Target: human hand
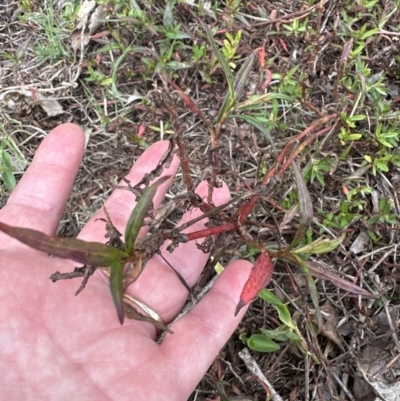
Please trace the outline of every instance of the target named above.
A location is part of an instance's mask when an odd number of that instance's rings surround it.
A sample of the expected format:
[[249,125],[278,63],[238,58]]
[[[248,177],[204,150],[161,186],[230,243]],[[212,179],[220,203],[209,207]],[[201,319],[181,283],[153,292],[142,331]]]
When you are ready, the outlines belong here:
[[[173,334],[166,334],[161,345],[155,341],[156,329],[149,323],[126,319],[122,327],[118,321],[107,280],[100,271],[96,271],[81,294],[74,298],[79,282],[67,279],[53,284],[49,279],[51,273],[72,271],[76,264],[72,261],[54,258],[26,246],[0,232],[0,398],[11,401],[50,400],[98,401],[123,400],[186,400],[231,335],[245,312],[246,307],[234,318],[234,312],[241,291],[252,267],[247,261],[235,261],[227,267],[208,294],[187,314],[172,324]],[[78,126],[66,123],[53,130],[45,139],[37,151],[33,162],[11,195],[7,204],[0,212],[0,221],[14,226],[32,228],[54,236],[80,163],[84,147],[84,134]],[[187,291],[176,275],[157,254],[147,265],[139,279],[127,290],[154,310],[168,323],[176,317],[187,299]],[[166,243],[161,249],[168,260],[179,272],[191,287],[195,284],[208,258],[193,242],[182,244],[171,254],[165,251]],[[116,190],[106,202],[106,207],[116,228],[123,232],[134,205],[134,196],[130,191]],[[159,142],[150,147],[138,160],[126,178],[134,185],[145,173],[152,170],[167,148],[168,142]],[[78,238],[88,241],[105,242],[104,212],[100,210],[84,228]],[[230,196],[227,186],[214,190],[214,201],[217,205],[226,202]],[[153,200],[156,208],[160,205],[171,180],[161,186]],[[169,167],[162,175],[174,175],[180,163],[176,156]],[[200,211],[194,210],[184,215],[183,222],[200,215]],[[197,191],[202,197],[207,195],[207,186],[202,182]],[[204,228],[204,220],[189,228],[194,231]]]

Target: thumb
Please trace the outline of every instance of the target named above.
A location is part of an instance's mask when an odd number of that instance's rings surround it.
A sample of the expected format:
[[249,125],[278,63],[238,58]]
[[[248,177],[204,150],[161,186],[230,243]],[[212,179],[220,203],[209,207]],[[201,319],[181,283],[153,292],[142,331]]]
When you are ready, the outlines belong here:
[[229,264],[209,292],[189,313],[178,320],[172,326],[173,334],[166,334],[161,347],[170,361],[174,361],[174,365],[177,366],[177,382],[186,387],[181,389],[183,394],[189,396],[208,369],[221,349],[229,339],[247,310],[247,306],[240,311],[236,317],[234,316],[241,292],[249,276],[252,265],[249,261],[238,260]]

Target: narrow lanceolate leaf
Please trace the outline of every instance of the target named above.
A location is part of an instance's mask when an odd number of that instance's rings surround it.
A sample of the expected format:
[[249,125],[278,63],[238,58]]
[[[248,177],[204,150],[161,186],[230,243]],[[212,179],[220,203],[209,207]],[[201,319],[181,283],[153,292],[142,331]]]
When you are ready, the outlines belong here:
[[[135,299],[135,303],[143,309],[146,313],[146,315],[140,313],[132,306],[128,303],[124,302],[124,311],[127,318],[148,322],[152,324],[163,331],[173,334],[173,332],[165,323],[157,313],[145,304]],[[127,298],[132,300],[132,297]]]
[[238,73],[234,81],[233,86],[233,96],[231,92],[229,92],[226,94],[223,102],[218,113],[216,120],[218,123],[223,121],[227,116],[237,100],[239,99],[245,87],[248,82],[249,75],[253,66],[256,55],[252,52],[251,56],[246,59]]
[[193,113],[197,114],[200,119],[204,122],[210,133],[213,129],[210,124],[208,120],[202,111],[190,96],[188,95],[182,90],[180,88],[176,83],[172,81],[171,83],[174,88],[179,92],[183,100],[186,105]]
[[248,83],[249,76],[253,66],[256,57],[256,53],[253,52],[244,62],[237,74],[234,83],[234,100],[238,100],[242,94],[244,89]]
[[320,263],[313,261],[307,260],[302,263],[306,264],[311,274],[320,279],[329,281],[336,286],[348,292],[358,295],[369,297],[373,296],[371,293],[357,285],[347,280],[342,278],[334,272],[326,268]]
[[130,217],[126,228],[125,235],[125,248],[126,252],[130,255],[134,255],[134,244],[138,234],[142,226],[147,213],[152,204],[152,200],[159,186],[169,179],[171,176],[167,176],[161,178],[154,183],[145,190],[136,205]]
[[218,47],[210,31],[207,26],[203,24],[203,28],[205,29],[207,36],[208,39],[213,49],[214,54],[222,68],[228,83],[230,100],[233,101],[234,97],[234,79],[228,62]]
[[32,229],[15,227],[10,226],[4,223],[0,223],[0,230],[23,243],[35,249],[52,255],[61,258],[70,259],[80,263],[100,267],[109,267],[114,261],[118,259],[125,261],[130,257],[124,252],[116,248],[95,242],[88,242],[73,238],[61,238],[53,236],[49,236],[41,232]]
[[290,248],[297,246],[304,237],[309,227],[311,226],[313,218],[313,207],[311,197],[306,185],[303,179],[302,175],[297,166],[293,161],[292,165],[295,175],[296,184],[298,193],[300,222],[299,227],[291,244],[290,243]]
[[207,121],[207,120],[204,114],[199,108],[192,98],[183,91],[175,82],[171,81],[171,83],[175,90],[177,90],[180,94],[183,100],[186,105],[191,111],[199,116],[203,121]]
[[310,292],[311,297],[315,310],[318,328],[319,333],[322,328],[323,323],[321,310],[319,304],[319,294],[314,280],[312,276],[309,268],[307,264],[298,256],[294,255],[296,260],[307,277],[307,281]]
[[292,253],[299,254],[319,254],[326,253],[330,252],[335,249],[341,244],[345,237],[345,232],[340,237],[331,240],[324,238],[319,238],[311,243],[299,248],[296,248]]
[[118,318],[122,326],[124,319],[124,315],[123,292],[123,284],[124,262],[118,260],[111,263],[110,278],[110,288],[114,302],[117,312]]
[[268,284],[272,277],[273,271],[273,263],[268,253],[261,253],[257,259],[251,271],[248,279],[243,289],[235,312],[235,316],[237,315],[241,308],[245,306],[257,297],[258,293]]
[[288,327],[294,330],[296,329],[296,327],[292,320],[290,313],[286,306],[270,291],[267,289],[263,289],[259,292],[258,296],[265,301],[270,303],[278,311],[279,317],[282,323],[283,323]]

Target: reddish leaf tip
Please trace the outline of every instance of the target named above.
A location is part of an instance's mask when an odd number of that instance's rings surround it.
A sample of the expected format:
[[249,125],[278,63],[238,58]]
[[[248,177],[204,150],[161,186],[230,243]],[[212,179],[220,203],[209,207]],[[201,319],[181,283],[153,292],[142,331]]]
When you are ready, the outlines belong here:
[[234,316],[236,317],[241,309],[245,306],[247,305],[246,301],[242,299],[240,299],[237,305]]
[[118,318],[120,322],[121,325],[123,325],[124,321],[124,309],[122,304],[120,308],[119,306],[117,309]]
[[260,290],[264,288],[268,284],[272,277],[273,271],[273,263],[268,253],[261,253],[255,262],[252,268],[249,276],[243,288],[242,292],[240,296],[240,300],[237,306],[235,316],[236,316],[240,309],[256,298]]

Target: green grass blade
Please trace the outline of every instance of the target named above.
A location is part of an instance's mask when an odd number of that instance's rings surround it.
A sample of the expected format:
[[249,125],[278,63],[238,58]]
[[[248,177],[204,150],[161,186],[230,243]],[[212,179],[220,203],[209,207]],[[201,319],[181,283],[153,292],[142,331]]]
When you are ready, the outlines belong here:
[[115,97],[122,103],[124,103],[117,88],[117,83],[116,85],[117,79],[117,74],[119,70],[119,67],[121,64],[132,50],[132,49],[129,45],[113,64],[112,75],[112,80],[111,89],[114,96]]
[[126,252],[130,255],[134,255],[134,244],[138,234],[143,224],[144,219],[148,211],[152,204],[152,200],[156,192],[158,187],[171,177],[167,176],[161,178],[154,183],[145,190],[136,205],[130,217],[126,228],[125,235],[125,248]]
[[219,63],[222,68],[228,84],[229,90],[229,98],[232,103],[234,100],[234,78],[227,60],[218,47],[211,33],[211,32],[207,26],[203,24],[203,27],[207,35],[207,37],[213,49],[213,51]]
[[226,118],[227,118],[229,114],[229,110],[230,110],[232,106],[232,102],[230,99],[230,93],[227,93],[221,106],[219,110],[216,118],[216,122],[219,123],[223,123]]
[[248,78],[255,60],[256,54],[252,52],[252,55],[246,59],[238,73],[234,81],[233,86],[233,97],[230,91],[226,94],[223,102],[216,119],[217,123],[223,122],[223,120],[227,118],[227,116],[237,100],[239,99],[248,80]]

